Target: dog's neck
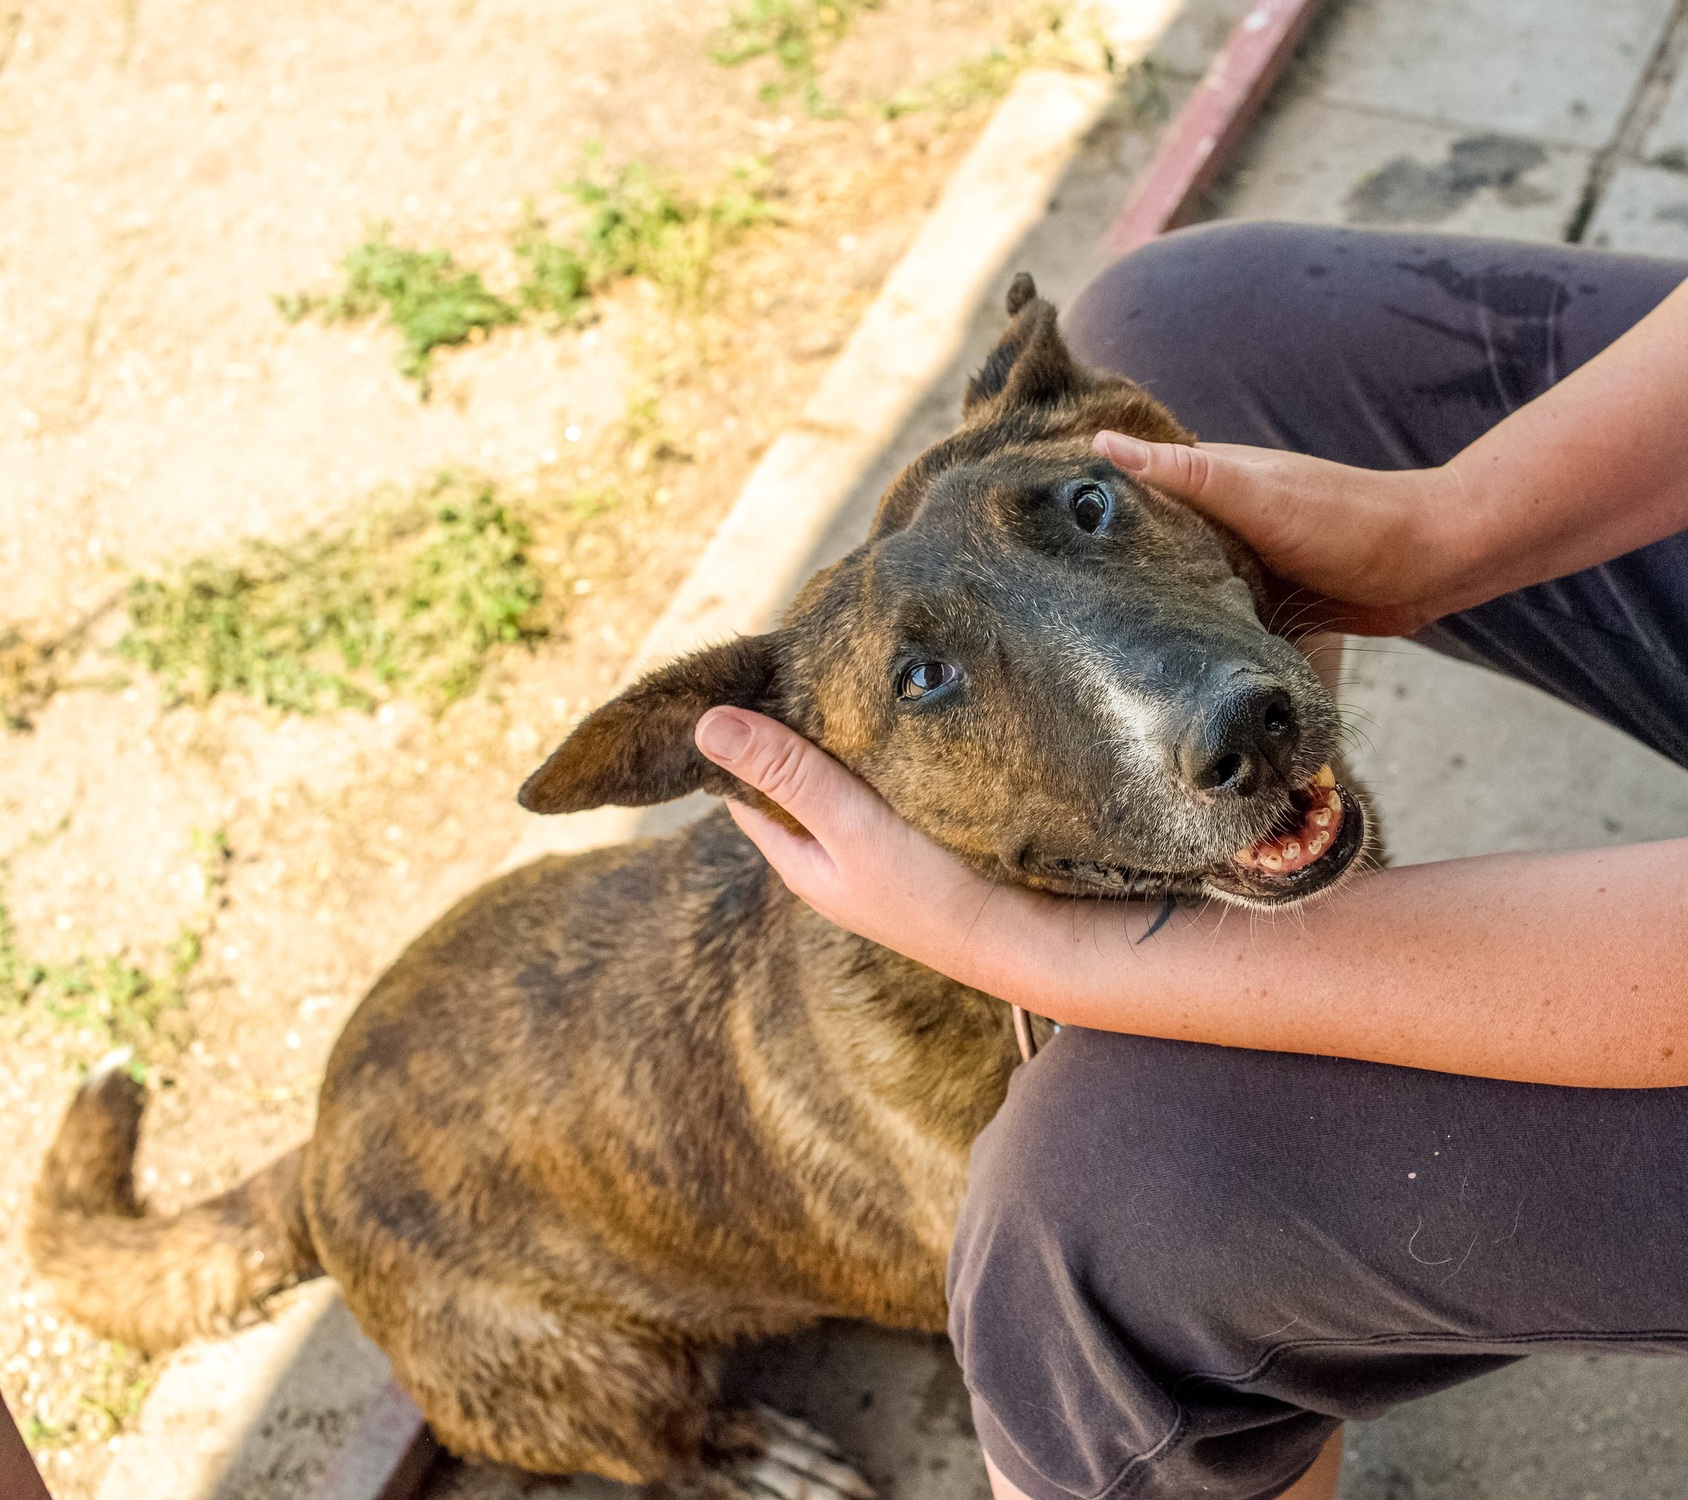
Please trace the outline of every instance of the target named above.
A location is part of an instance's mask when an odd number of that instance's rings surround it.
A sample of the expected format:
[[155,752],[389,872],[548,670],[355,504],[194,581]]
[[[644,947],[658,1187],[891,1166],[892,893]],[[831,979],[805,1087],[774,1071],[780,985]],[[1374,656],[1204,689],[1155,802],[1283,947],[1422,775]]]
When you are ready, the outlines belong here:
[[791,897],[797,940],[806,962],[826,966],[831,981],[811,990],[811,1020],[820,1029],[840,1032],[849,1056],[862,1064],[860,1084],[890,1107],[921,1119],[923,1126],[964,1153],[997,1109],[1020,1055],[1008,1004],[952,980],[868,939],[843,931]]

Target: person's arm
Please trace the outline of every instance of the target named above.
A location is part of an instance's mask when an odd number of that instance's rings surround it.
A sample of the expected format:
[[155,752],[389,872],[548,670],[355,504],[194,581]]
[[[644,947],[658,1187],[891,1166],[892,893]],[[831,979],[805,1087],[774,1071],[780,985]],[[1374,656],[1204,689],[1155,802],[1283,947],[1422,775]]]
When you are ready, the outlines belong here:
[[1113,433],[1100,434],[1095,447],[1125,471],[1185,500],[1244,535],[1277,575],[1335,601],[1324,617],[1333,626],[1364,634],[1408,633],[1432,619],[1531,584],[1570,573],[1688,528],[1688,282],[1630,331],[1438,469],[1367,471],[1292,453],[1234,445],[1151,445]]
[[1138,903],[1065,900],[987,881],[914,831],[845,768],[771,718],[722,707],[703,716],[697,738],[703,752],[784,807],[814,836],[794,834],[755,810],[733,803],[732,813],[795,893],[829,919],[967,984],[1063,1023],[1231,1046],[1323,1054],[1498,1078],[1578,1086],[1647,1087],[1688,1085],[1688,839],[1591,852],[1499,855],[1380,871],[1305,909],[1270,916],[1216,905],[1182,914],[1145,941],[1158,909]]

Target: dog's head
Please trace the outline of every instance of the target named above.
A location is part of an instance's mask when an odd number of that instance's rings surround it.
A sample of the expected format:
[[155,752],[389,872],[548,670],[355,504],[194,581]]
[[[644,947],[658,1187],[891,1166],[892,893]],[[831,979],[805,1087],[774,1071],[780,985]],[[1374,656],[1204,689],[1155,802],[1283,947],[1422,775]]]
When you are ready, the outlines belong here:
[[769,713],[818,743],[870,783],[913,825],[983,871],[1054,892],[1098,895],[1213,895],[1254,905],[1281,905],[1328,887],[1348,869],[1366,839],[1362,807],[1330,777],[1340,729],[1334,702],[1297,648],[1261,624],[1257,569],[1244,548],[1187,508],[1132,480],[1089,450],[1095,432],[1107,428],[1158,441],[1191,441],[1166,410],[1134,383],[1079,369],[1060,339],[1053,309],[1022,275],[1009,293],[1010,326],[967,391],[963,428],[916,459],[887,490],[866,543],[807,583],[776,631],[699,652],[653,673],[587,718],[522,788],[522,805],[546,813],[667,801],[699,788],[744,797],[748,790],[696,752],[692,731],[708,706],[727,704]]

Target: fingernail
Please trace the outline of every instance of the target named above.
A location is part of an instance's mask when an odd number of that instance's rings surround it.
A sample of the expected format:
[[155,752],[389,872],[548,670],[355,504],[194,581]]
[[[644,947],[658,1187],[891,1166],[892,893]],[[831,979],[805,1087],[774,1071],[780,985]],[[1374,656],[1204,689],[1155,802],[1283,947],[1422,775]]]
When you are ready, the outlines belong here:
[[731,711],[713,709],[704,715],[697,726],[696,739],[699,748],[710,758],[719,762],[733,762],[739,758],[748,746],[752,733],[750,726]]
[[1118,433],[1105,431],[1097,435],[1095,446],[1118,467],[1128,472],[1140,472],[1148,468],[1151,456],[1149,446],[1137,439]]

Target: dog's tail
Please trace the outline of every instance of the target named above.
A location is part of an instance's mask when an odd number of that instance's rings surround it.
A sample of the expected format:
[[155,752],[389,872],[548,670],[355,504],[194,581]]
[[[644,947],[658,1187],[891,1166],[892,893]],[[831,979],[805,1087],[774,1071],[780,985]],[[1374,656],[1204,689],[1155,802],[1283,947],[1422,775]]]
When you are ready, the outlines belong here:
[[302,1207],[301,1174],[304,1147],[295,1149],[232,1191],[169,1216],[149,1216],[135,1194],[132,1170],[146,1090],[129,1076],[127,1053],[113,1053],[88,1076],[65,1115],[36,1185],[27,1239],[32,1260],[54,1286],[66,1313],[103,1335],[148,1352],[169,1348],[194,1336],[228,1329],[259,1310],[266,1297],[319,1271]]

